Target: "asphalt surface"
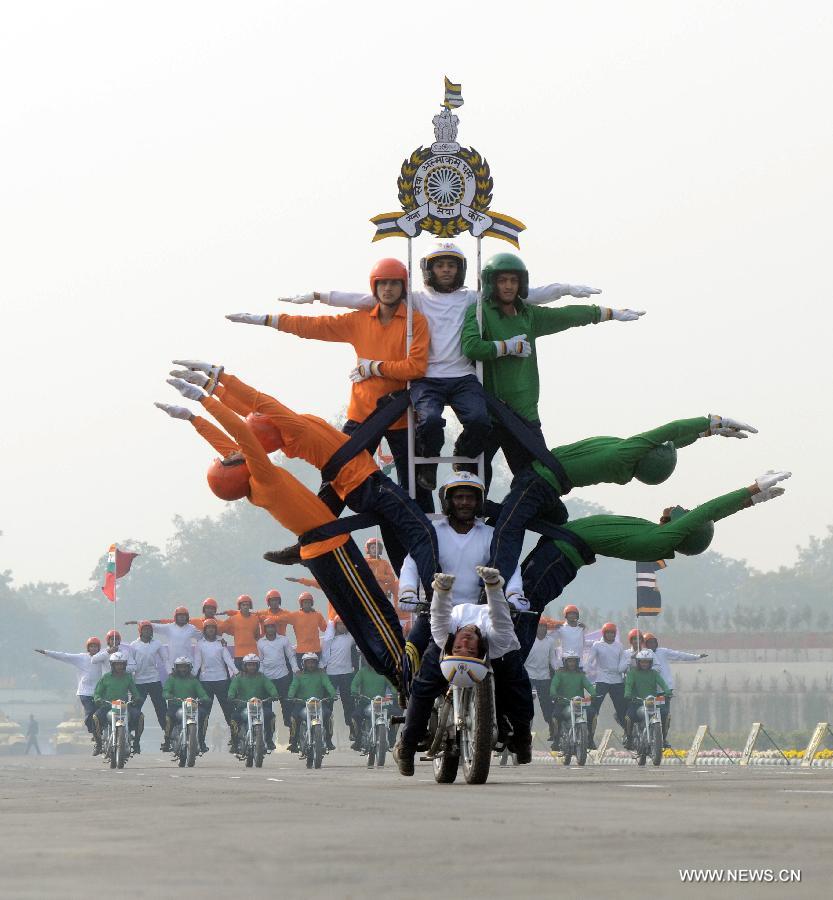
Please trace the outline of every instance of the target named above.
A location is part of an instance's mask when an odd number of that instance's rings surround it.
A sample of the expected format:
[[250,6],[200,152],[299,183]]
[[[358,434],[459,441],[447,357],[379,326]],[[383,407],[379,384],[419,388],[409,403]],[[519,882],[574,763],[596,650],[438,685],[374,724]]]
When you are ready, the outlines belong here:
[[[833,893],[833,770],[586,766],[584,770],[540,762],[518,768],[493,768],[486,786],[436,785],[429,763],[418,763],[415,778],[402,778],[390,761],[384,769],[367,770],[359,755],[340,751],[326,757],[321,771],[307,770],[298,759],[282,752],[269,756],[262,770],[248,769],[228,754],[208,753],[192,770],[180,769],[157,751],[132,758],[120,773],[85,755],[0,758],[0,898],[175,897],[234,898],[267,891],[285,898],[390,898],[447,895],[456,898],[613,897],[829,898]],[[801,884],[681,884],[679,868],[802,869]]]

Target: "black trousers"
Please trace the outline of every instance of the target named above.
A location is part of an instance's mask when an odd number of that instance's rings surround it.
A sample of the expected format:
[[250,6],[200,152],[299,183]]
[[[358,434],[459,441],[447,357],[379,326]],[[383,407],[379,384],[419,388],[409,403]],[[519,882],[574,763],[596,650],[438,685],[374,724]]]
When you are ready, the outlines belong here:
[[341,547],[316,557],[304,560],[371,667],[397,685],[405,642],[395,610],[376,580],[354,541],[350,539]]
[[548,678],[547,680],[532,680],[532,686],[535,688],[540,708],[545,721],[549,722],[553,713],[553,700],[550,694],[550,686],[551,682]]
[[270,679],[278,692],[278,696],[281,708],[282,720],[285,726],[289,727],[291,719],[291,704],[288,698],[288,693],[292,680],[292,673],[290,672],[285,676],[275,679]]
[[[486,439],[484,450],[484,462],[486,486],[488,492],[492,477],[492,461],[498,450],[503,450],[504,456],[511,472],[515,475],[523,469],[529,467],[535,458],[525,445],[519,441],[516,435],[500,423],[493,421],[491,430]],[[541,424],[539,421],[534,421],[525,420],[529,427],[541,433]],[[541,435],[542,444],[546,439]]]
[[166,708],[166,704],[162,694],[162,683],[157,681],[138,685],[137,686],[142,693],[142,700],[139,709],[142,709],[147,698],[150,697],[160,727],[164,730],[165,724]]
[[344,722],[349,727],[353,712],[354,698],[350,691],[351,684],[354,677],[354,673],[350,673],[339,675],[328,675],[331,681],[336,689],[341,700],[343,710]]
[[601,682],[595,683],[596,695],[592,702],[592,707],[595,715],[598,715],[605,696],[609,695],[614,706],[616,722],[624,728],[624,720],[628,704],[624,696],[624,683],[612,684]]
[[202,686],[211,699],[205,708],[204,716],[206,727],[213,705],[213,700],[216,698],[225,719],[226,723],[230,725],[232,717],[232,711],[230,702],[228,700],[228,693],[230,680],[226,679],[218,681],[201,681]]
[[84,723],[89,733],[94,735],[94,731],[92,723],[92,716],[97,709],[92,696],[84,695],[78,695],[78,699],[81,703],[85,716]]

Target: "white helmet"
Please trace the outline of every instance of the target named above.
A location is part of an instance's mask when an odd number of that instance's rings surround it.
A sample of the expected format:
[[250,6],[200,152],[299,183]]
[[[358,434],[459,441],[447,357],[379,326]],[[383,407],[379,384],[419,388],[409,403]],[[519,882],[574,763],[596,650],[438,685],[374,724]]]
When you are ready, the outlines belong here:
[[461,288],[465,280],[467,265],[465,255],[459,246],[450,240],[436,240],[420,261],[420,266],[424,282],[429,287],[436,287],[430,267],[431,261],[445,257],[450,257],[458,260],[458,272],[452,290]]
[[242,660],[242,665],[244,668],[247,663],[254,663],[260,666],[261,661],[258,655],[254,653],[249,653],[244,656]]
[[447,495],[448,491],[460,487],[469,487],[479,491],[481,495],[477,515],[481,515],[483,502],[486,493],[485,485],[478,475],[464,471],[454,472],[445,479],[439,489],[439,496],[442,512],[448,514],[449,506],[447,500]]
[[123,663],[127,664],[128,661],[127,656],[119,651],[117,651],[109,656],[109,662],[111,666],[115,663]]
[[308,660],[313,660],[317,662],[320,660],[317,654],[313,652],[305,652],[302,656],[302,664]]
[[484,680],[489,671],[489,667],[484,660],[473,657],[447,655],[440,661],[440,667],[443,675],[449,683],[461,688],[468,688],[476,686]]
[[174,664],[174,670],[178,666],[182,665],[184,666],[193,667],[193,661],[189,657],[181,656],[175,659]]
[[567,650],[563,651],[562,656],[562,661],[566,661],[568,659],[573,659],[580,660],[580,655],[576,650]]
[[653,651],[649,649],[643,649],[639,650],[635,656],[636,661],[647,660],[653,663],[655,659],[655,655]]

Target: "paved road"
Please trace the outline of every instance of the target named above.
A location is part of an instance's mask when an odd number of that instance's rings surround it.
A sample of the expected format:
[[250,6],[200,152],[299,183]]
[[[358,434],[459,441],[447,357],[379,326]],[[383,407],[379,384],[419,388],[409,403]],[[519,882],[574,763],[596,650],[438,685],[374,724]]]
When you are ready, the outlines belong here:
[[[91,757],[0,758],[0,898],[76,898],[106,895],[109,874],[119,886],[111,896],[199,898],[206,900],[251,896],[256,890],[279,893],[282,898],[412,898],[445,890],[454,898],[610,897],[828,898],[833,884],[833,770],[595,767],[565,769],[549,763],[495,770],[484,787],[436,785],[427,763],[419,764],[414,779],[402,779],[392,767],[368,772],[356,754],[332,753],[320,771],[307,771],[298,760],[283,753],[270,756],[262,770],[247,770],[229,755],[209,754],[192,770],[179,770],[156,751],[130,760],[124,772],[113,772]],[[677,870],[683,867],[801,868],[800,885],[682,885]]]

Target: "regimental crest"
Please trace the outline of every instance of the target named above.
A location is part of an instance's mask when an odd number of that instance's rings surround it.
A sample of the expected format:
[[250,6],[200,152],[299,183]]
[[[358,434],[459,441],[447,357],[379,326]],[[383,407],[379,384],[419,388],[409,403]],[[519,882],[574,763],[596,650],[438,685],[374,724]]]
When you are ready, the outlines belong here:
[[518,247],[518,236],[526,227],[516,219],[490,210],[493,182],[487,161],[473,148],[462,147],[456,140],[459,118],[450,111],[463,104],[460,86],[445,78],[445,97],[441,112],[433,117],[435,141],[430,147],[419,147],[403,163],[397,183],[401,210],[377,215],[370,220],[377,228],[373,241],[389,237],[415,237],[424,230],[439,238],[452,238],[468,230],[474,237],[489,236],[506,240]]

